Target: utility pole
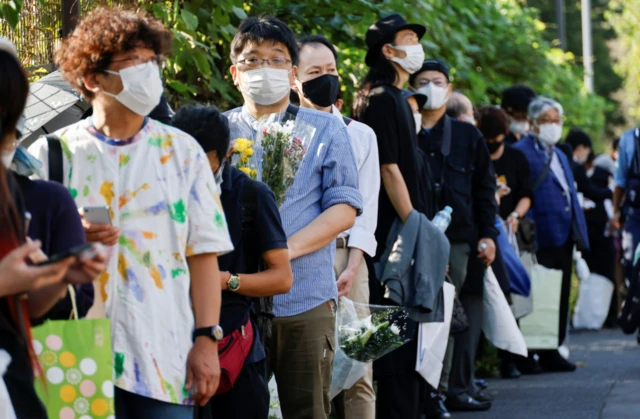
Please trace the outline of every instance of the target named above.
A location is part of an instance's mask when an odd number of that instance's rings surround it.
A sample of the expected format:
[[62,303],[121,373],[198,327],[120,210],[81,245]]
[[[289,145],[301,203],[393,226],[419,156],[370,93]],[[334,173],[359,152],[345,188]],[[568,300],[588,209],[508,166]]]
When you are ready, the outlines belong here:
[[62,25],[61,34],[63,38],[70,34],[73,30],[80,17],[80,0],[61,0],[62,10]]
[[560,47],[563,51],[567,50],[566,25],[565,12],[565,0],[556,0],[556,12],[557,32],[558,38],[560,42]]
[[592,43],[591,11],[591,0],[581,0],[582,39],[584,75],[584,85],[588,92],[592,93],[594,89],[594,81]]

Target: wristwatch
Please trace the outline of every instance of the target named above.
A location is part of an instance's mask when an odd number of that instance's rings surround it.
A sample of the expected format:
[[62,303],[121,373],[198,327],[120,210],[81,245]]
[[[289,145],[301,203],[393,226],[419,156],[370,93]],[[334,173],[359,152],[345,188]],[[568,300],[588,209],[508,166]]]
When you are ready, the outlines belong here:
[[213,341],[217,342],[221,341],[224,337],[224,332],[221,326],[217,325],[216,326],[204,327],[195,329],[193,333],[193,342],[197,337],[204,336],[210,337]]
[[229,291],[236,292],[240,289],[240,277],[236,274],[230,273],[230,277],[227,282],[227,286]]
[[518,212],[514,211],[509,215],[515,217],[517,219],[521,218],[520,217],[520,214]]

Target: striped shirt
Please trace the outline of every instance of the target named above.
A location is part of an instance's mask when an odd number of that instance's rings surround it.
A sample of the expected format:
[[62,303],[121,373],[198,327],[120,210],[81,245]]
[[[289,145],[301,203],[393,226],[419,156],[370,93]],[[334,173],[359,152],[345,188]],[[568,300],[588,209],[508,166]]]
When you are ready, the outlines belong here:
[[[316,128],[313,140],[309,145],[303,161],[280,209],[284,229],[288,238],[308,225],[324,211],[337,204],[346,204],[356,208],[359,214],[362,209],[362,198],[358,188],[358,174],[354,156],[346,128],[337,118],[329,113],[300,108],[297,118]],[[335,256],[335,243],[331,242],[327,246],[292,261],[293,285],[288,293],[274,297],[274,314],[278,317],[293,316],[310,310],[331,299],[337,300],[337,291],[333,267]],[[257,122],[244,106],[224,113],[230,120],[231,141],[237,138],[255,138]]]

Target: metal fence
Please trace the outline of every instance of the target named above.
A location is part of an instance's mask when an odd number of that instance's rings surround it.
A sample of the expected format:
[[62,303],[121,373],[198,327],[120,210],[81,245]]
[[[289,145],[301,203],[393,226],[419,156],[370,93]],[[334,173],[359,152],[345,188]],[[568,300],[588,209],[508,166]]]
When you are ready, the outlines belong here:
[[0,21],[0,36],[6,37],[14,42],[18,50],[19,56],[25,67],[32,67],[45,66],[53,63],[54,53],[59,47],[61,38],[60,34],[62,22],[62,9],[60,1],[47,1],[43,7],[38,0],[24,0],[23,7],[21,11],[18,25],[13,29],[5,22]]

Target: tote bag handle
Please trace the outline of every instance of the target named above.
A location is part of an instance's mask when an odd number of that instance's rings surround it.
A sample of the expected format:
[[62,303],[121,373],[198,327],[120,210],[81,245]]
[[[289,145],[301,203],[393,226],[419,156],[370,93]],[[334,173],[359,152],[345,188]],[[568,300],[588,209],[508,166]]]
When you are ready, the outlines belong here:
[[70,317],[70,319],[78,320],[79,318],[77,306],[76,294],[75,287],[69,283],[68,287],[68,291],[69,293],[72,306],[72,311]]

